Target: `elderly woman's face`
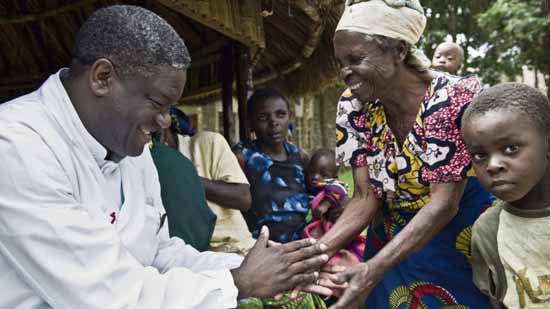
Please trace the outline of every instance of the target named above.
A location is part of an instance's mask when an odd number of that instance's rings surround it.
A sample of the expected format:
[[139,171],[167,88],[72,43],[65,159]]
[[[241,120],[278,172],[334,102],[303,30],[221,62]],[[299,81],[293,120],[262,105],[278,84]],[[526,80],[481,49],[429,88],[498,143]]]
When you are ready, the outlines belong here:
[[362,101],[371,101],[382,98],[392,89],[391,85],[392,79],[395,75],[398,68],[396,64],[395,58],[392,53],[383,51],[376,41],[367,39],[366,35],[361,33],[344,31],[339,31],[334,34],[333,42],[336,57],[341,69],[341,78],[346,84],[357,98]]

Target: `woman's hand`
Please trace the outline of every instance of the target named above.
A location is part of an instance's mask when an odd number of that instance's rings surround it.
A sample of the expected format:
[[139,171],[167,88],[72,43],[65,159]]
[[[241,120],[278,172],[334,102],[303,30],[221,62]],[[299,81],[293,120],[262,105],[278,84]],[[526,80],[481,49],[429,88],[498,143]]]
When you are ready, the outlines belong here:
[[360,263],[348,269],[337,276],[334,283],[339,284],[343,284],[347,283],[348,285],[343,294],[339,299],[337,303],[330,307],[329,309],[340,309],[349,308],[359,303],[363,303],[372,290],[382,279],[385,271],[385,269],[371,260],[364,263]]
[[342,293],[345,288],[349,285],[346,283],[341,284],[335,283],[338,274],[346,270],[346,266],[337,265],[333,265],[325,264],[322,268],[320,274],[319,272],[319,277],[315,283],[303,286],[299,286],[295,289],[291,295],[291,298],[295,298],[297,296],[297,292],[300,291],[319,294],[325,296],[334,296],[339,297]]

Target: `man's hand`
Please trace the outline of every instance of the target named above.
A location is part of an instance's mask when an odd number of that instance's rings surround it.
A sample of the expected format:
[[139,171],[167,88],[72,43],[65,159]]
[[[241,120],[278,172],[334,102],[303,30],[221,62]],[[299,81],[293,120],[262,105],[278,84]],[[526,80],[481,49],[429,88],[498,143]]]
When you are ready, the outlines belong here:
[[311,239],[305,239],[268,247],[268,243],[269,233],[268,228],[264,226],[258,239],[255,245],[249,252],[242,263],[240,267],[231,271],[236,285],[239,291],[239,298],[254,297],[270,297],[282,292],[292,290],[297,286],[316,282],[319,276],[318,270],[328,261],[328,255],[323,253],[327,249],[325,245],[317,244]]
[[345,290],[343,294],[339,299],[337,303],[330,307],[329,309],[342,309],[354,307],[358,303],[363,303],[366,298],[382,278],[384,274],[384,271],[382,267],[378,267],[374,265],[370,265],[368,260],[368,262],[357,264],[338,275],[332,281],[337,284],[343,284],[348,283],[349,285]]

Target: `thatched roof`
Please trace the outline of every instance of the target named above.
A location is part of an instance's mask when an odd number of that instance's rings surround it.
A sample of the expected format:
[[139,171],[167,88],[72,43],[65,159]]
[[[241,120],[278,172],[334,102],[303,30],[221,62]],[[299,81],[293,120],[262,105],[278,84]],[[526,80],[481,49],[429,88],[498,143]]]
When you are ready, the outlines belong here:
[[254,64],[254,84],[272,84],[289,95],[295,95],[316,92],[336,78],[336,71],[331,42],[333,31],[341,11],[343,0],[158,0],[137,1],[102,0],[8,0],[0,2],[0,102],[35,89],[50,74],[69,63],[75,35],[83,21],[95,10],[101,7],[118,3],[139,5],[154,11],[166,19],[185,40],[191,52],[193,63],[188,75],[188,80],[182,103],[207,102],[220,94],[220,69],[221,49],[232,41],[249,49],[251,60]]

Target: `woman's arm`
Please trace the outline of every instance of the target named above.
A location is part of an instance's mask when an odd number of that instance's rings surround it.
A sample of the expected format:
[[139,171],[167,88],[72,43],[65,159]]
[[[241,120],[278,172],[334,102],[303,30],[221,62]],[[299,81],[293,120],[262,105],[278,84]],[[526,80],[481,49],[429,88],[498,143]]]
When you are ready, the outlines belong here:
[[368,168],[366,167],[357,167],[353,168],[354,189],[354,194],[352,198],[346,206],[342,214],[335,224],[319,241],[328,246],[329,257],[351,242],[353,238],[359,234],[372,220],[382,202],[376,198],[369,182]]
[[463,180],[457,183],[432,184],[430,188],[431,198],[397,236],[390,241],[380,252],[367,262],[358,264],[342,273],[335,282],[340,284],[348,282],[349,286],[337,303],[331,308],[335,309],[346,308],[357,300],[368,296],[372,290],[383,277],[385,272],[424,246],[436,236],[452,219],[458,213],[459,203],[467,180]]
[[201,177],[201,181],[205,190],[207,200],[215,203],[224,208],[235,209],[242,211],[248,211],[251,206],[251,199],[250,188],[248,184],[240,183],[232,183],[216,180],[212,180]]
[[457,183],[450,183],[432,184],[430,188],[430,199],[428,203],[422,207],[414,217],[403,229],[398,235],[394,238],[374,257],[369,261],[372,267],[388,270],[415,252],[422,248],[436,236],[452,219],[458,213],[460,199],[465,188],[466,180],[463,180]]

